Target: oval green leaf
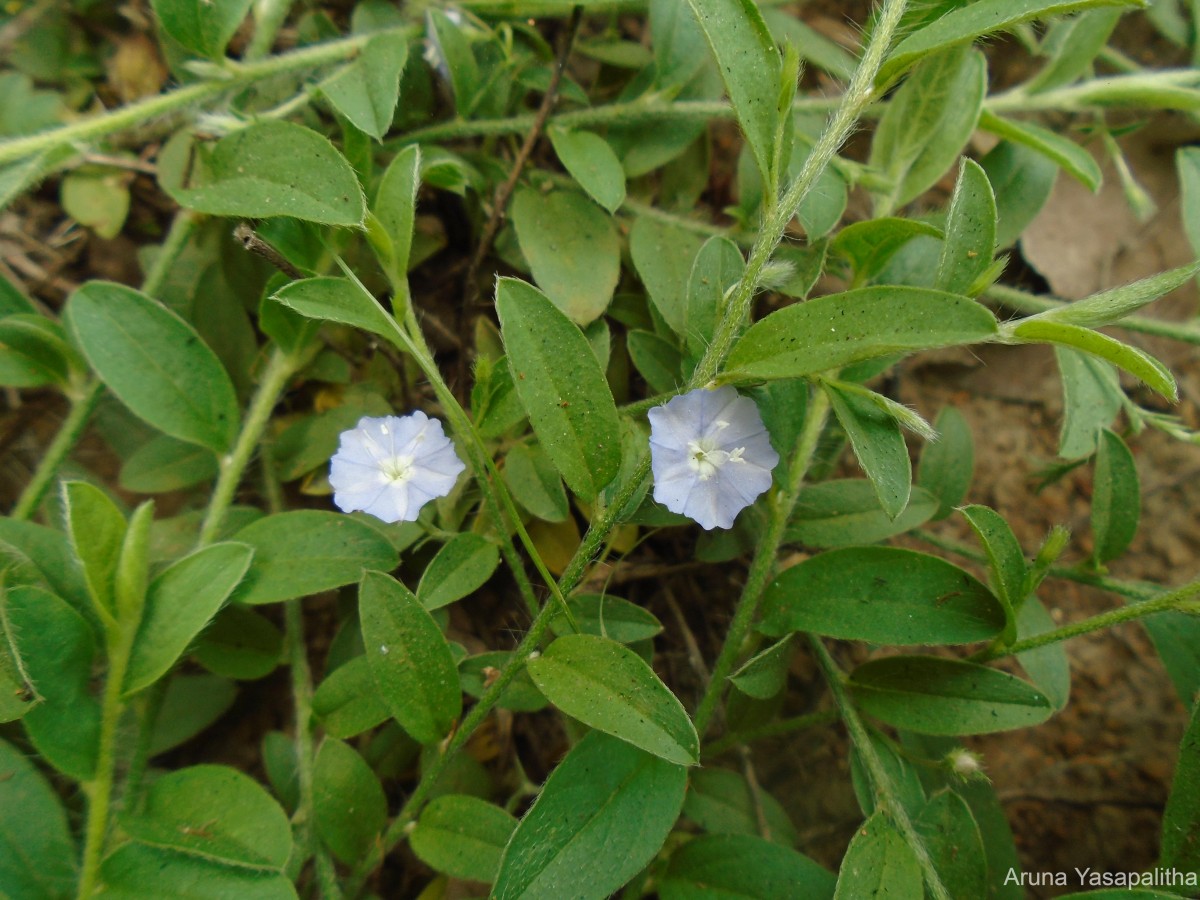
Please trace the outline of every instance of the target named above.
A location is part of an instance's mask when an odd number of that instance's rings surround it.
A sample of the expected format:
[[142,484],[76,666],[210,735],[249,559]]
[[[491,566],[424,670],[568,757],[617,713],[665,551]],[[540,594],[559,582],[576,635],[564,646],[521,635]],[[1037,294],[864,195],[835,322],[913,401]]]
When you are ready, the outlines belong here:
[[594,500],[599,490],[615,477],[620,467],[620,426],[613,397],[604,375],[583,333],[546,297],[527,283],[502,277],[498,283],[496,304],[508,358],[517,391],[541,444],[571,489],[588,503]]
[[290,880],[284,875],[233,867],[194,856],[131,842],[119,848],[105,859],[101,867],[102,896],[116,900],[143,900],[147,895],[147,886],[152,885],[157,896],[198,900],[297,900],[298,896]]
[[836,479],[805,486],[801,493],[786,532],[786,540],[817,548],[832,548],[872,543],[912,530],[932,518],[938,507],[938,501],[930,492],[920,487],[913,487],[905,510],[893,520],[880,505],[873,485],[867,479]]
[[963,297],[921,288],[883,286],[862,288],[794,304],[770,314],[751,326],[735,345],[728,359],[723,380],[796,378],[817,373],[875,357],[989,340],[998,333],[994,316],[978,303]]
[[408,841],[416,856],[436,871],[457,878],[489,883],[495,880],[503,852],[517,825],[517,819],[497,806],[475,796],[450,794],[436,798],[423,811]]
[[671,762],[684,765],[693,765],[698,761],[699,746],[695,728],[681,704],[645,661],[632,651],[616,641],[585,634],[575,634],[557,638],[540,657],[528,661],[530,677],[546,697],[565,713],[596,729],[613,735]]
[[513,201],[511,215],[521,250],[529,264],[535,281],[550,300],[572,321],[582,326],[602,315],[610,302],[619,277],[620,263],[620,247],[614,221],[583,195],[571,190],[556,190],[546,194],[531,189],[519,191]]
[[264,517],[237,532],[233,539],[255,549],[254,562],[234,598],[237,602],[251,605],[269,603],[306,596],[359,581],[365,569],[391,570],[398,564],[398,555],[385,536],[368,524],[345,515],[319,510],[297,510]]
[[378,778],[358,752],[343,742],[326,738],[322,743],[315,758],[313,772],[313,814],[317,834],[336,858],[347,864],[352,864],[362,858],[376,842],[387,820],[387,800]]
[[393,716],[414,739],[424,744],[440,740],[451,730],[461,713],[462,702],[456,665],[445,638],[429,613],[416,597],[396,580],[380,572],[366,572],[360,586],[360,619],[367,659],[383,700]]
[[858,667],[850,676],[849,683],[856,703],[865,712],[893,726],[925,734],[944,735],[982,734],[1036,725],[1049,718],[1055,709],[1047,697],[1028,683],[999,670],[960,660],[921,656],[899,656],[872,660]]
[[569,895],[577,900],[602,900],[620,888],[657,854],[678,818],[687,786],[687,770],[602,733],[593,731],[571,750],[546,781],[537,800],[521,820],[505,851],[492,895],[497,900],[557,900]]
[[925,893],[921,867],[913,851],[881,809],[857,829],[843,858],[834,895],[835,900],[860,900],[867,897],[885,897],[889,900],[923,900]]
[[163,179],[163,187],[181,206],[212,215],[254,218],[285,216],[329,225],[360,226],[365,214],[365,204],[358,178],[348,161],[327,138],[304,126],[282,121],[262,121],[231,133],[211,147],[192,146],[194,157],[188,184]]
[[121,815],[121,827],[137,841],[154,846],[178,850],[228,865],[275,870],[281,870],[292,851],[292,832],[286,813],[261,785],[236,769],[217,765],[199,765],[168,773],[153,782],[136,813]]
[[575,131],[553,126],[548,129],[548,136],[561,163],[591,198],[611,213],[615,213],[624,201],[626,193],[625,174],[620,162],[613,150],[602,137],[587,131]]
[[938,557],[894,547],[852,547],[828,551],[783,571],[765,591],[761,631],[773,637],[800,630],[838,638],[901,645],[930,644],[958,644],[992,639],[1003,630],[1006,614],[994,595],[971,574]]
[[234,388],[223,365],[187,322],[148,296],[122,285],[94,280],[74,291],[65,312],[70,332],[95,372],[132,412],[157,429],[181,440],[202,445],[220,453],[230,450],[239,425],[239,407]]
[[488,580],[499,564],[499,550],[495,544],[479,535],[471,533],[463,533],[454,536],[442,547],[426,567],[417,588],[416,595],[426,609],[431,611],[445,606],[471,594]]
[[1099,431],[1094,471],[1091,520],[1094,541],[1093,556],[1097,564],[1101,565],[1118,557],[1129,547],[1137,531],[1141,507],[1138,473],[1133,455],[1119,435],[1106,428]]
[[658,884],[661,900],[714,900],[734,897],[747,900],[775,900],[782,897],[801,897],[813,900],[833,897],[836,881],[833,874],[808,857],[794,850],[749,834],[704,835],[691,840],[673,853],[667,868]]
[[193,640],[210,621],[246,574],[254,554],[253,548],[241,543],[228,542],[211,545],[178,561],[155,578],[147,590],[145,607],[129,663],[124,689],[129,694],[142,690],[162,677],[179,659]]
[[66,813],[56,793],[26,754],[0,739],[0,822],[0,882],[10,897],[47,898],[57,900],[74,896],[77,874],[74,863],[77,851],[68,828]]

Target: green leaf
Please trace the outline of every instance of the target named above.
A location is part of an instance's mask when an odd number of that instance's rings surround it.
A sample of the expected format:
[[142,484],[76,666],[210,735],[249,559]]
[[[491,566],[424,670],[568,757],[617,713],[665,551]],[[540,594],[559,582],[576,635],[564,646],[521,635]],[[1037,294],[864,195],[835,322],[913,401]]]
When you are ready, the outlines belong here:
[[1200,876],[1200,807],[1200,704],[1193,708],[1189,725],[1181,743],[1178,761],[1163,817],[1161,851],[1158,866],[1164,869],[1173,869]]
[[223,608],[203,632],[193,651],[196,660],[212,673],[237,680],[256,680],[272,673],[281,661],[283,637],[278,627],[262,615],[244,606],[234,605]]
[[1167,611],[1140,620],[1143,626],[1149,634],[1180,699],[1186,703],[1191,703],[1200,689],[1200,620],[1195,616],[1184,612]]
[[1070,84],[1086,74],[1092,62],[1103,49],[1122,14],[1120,9],[1098,9],[1055,21],[1048,28],[1041,47],[1043,55],[1049,55],[1049,59],[1040,71],[1026,83],[1025,89],[1032,93],[1045,91]]
[[212,545],[183,558],[157,576],[147,590],[145,609],[131,656],[124,688],[126,694],[136,693],[157,681],[175,664],[202,629],[206,626],[240,582],[250,566],[255,550],[245,544],[228,542]]
[[616,641],[586,634],[559,637],[538,657],[528,662],[529,675],[542,693],[563,712],[598,730],[608,733],[673,763],[692,766],[698,762],[699,743],[694,726],[677,698],[637,654]]
[[456,111],[462,118],[467,116],[480,89],[481,77],[476,59],[469,42],[460,26],[440,9],[430,8],[426,15],[426,35],[436,55],[438,65],[442,74],[450,83],[453,91]]
[[36,693],[36,703],[21,720],[32,745],[48,763],[77,781],[89,781],[94,777],[100,726],[100,706],[91,693],[92,666],[96,651],[92,630],[85,620],[60,598],[38,587],[18,586],[9,589],[3,600],[9,624],[30,681]]
[[942,883],[952,897],[988,897],[987,883],[988,869],[982,836],[967,803],[954,791],[944,789],[933,795],[915,818],[913,824],[923,840]]
[[[513,653],[506,651],[490,651],[465,658],[459,662],[459,679],[463,692],[476,698],[481,697],[489,680],[512,663]],[[497,707],[522,712],[532,712],[545,708],[549,703],[532,682],[526,670],[522,668],[502,692],[497,702]]]
[[450,604],[471,594],[488,580],[499,564],[499,550],[495,544],[479,535],[471,533],[463,533],[454,536],[443,546],[425,568],[417,588],[416,595],[424,607],[431,611]]
[[776,156],[776,135],[780,125],[775,101],[781,78],[781,61],[779,52],[756,5],[750,0],[687,0],[698,20],[713,54],[735,113],[757,162],[765,184],[777,189],[780,181],[780,161]]
[[712,340],[720,313],[724,304],[725,293],[741,278],[745,265],[740,249],[728,238],[714,236],[704,243],[696,255],[687,283],[686,298],[681,332],[689,353],[697,357],[703,354]]
[[830,252],[843,257],[849,262],[854,272],[856,286],[873,278],[902,247],[915,237],[923,235],[939,238],[944,236],[942,230],[930,224],[915,220],[892,217],[881,217],[853,223],[841,229],[830,244]]
[[717,900],[721,898],[746,898],[750,900],[776,900],[781,897],[830,898],[834,896],[835,876],[811,859],[796,851],[748,834],[703,835],[686,843],[672,854],[666,870],[658,881],[659,895],[663,900]]
[[227,45],[236,32],[252,6],[253,0],[153,0],[152,7],[164,31],[172,39],[193,53],[216,60],[223,58]]
[[114,580],[121,548],[124,541],[127,525],[124,515],[108,496],[98,488],[85,482],[71,481],[63,484],[63,496],[68,530],[75,553],[81,565],[92,601],[102,618],[112,619],[116,617],[115,586]]
[[149,756],[153,757],[186,742],[202,732],[219,719],[232,705],[237,696],[237,688],[231,681],[202,673],[202,675],[176,675],[170,681],[152,734]]
[[688,770],[600,732],[592,732],[576,745],[550,775],[534,804],[521,820],[505,851],[492,895],[498,900],[559,900],[568,894],[578,900],[601,900],[619,889],[657,854],[676,821],[685,796]]
[[561,479],[545,451],[536,445],[517,445],[506,455],[503,473],[505,482],[516,501],[537,518],[553,523],[565,521],[570,511],[568,500]]
[[496,306],[515,386],[540,442],[570,488],[586,502],[594,500],[598,492],[617,475],[620,464],[620,426],[614,401],[604,375],[583,334],[548,298],[526,283],[504,277],[498,281]]
[[1161,362],[1140,350],[1101,333],[1076,326],[1038,319],[1026,319],[1006,327],[1014,338],[1027,342],[1045,342],[1080,350],[1110,362],[1141,380],[1169,401],[1176,402],[1178,395],[1174,377]]
[[724,380],[794,378],[818,373],[860,361],[888,355],[989,340],[997,334],[996,320],[984,307],[966,298],[920,288],[887,286],[862,288],[791,305],[768,315],[751,326],[731,350]]
[[892,519],[897,518],[907,506],[911,489],[911,462],[899,423],[867,398],[827,382],[822,382],[822,387],[829,396],[836,417],[849,438],[860,465],[871,481],[883,511]]
[[1098,566],[1119,557],[1128,548],[1136,533],[1140,516],[1140,496],[1139,481],[1134,457],[1119,435],[1105,428],[1098,435],[1092,498],[1091,522],[1094,539],[1093,558]]
[[612,299],[620,268],[620,246],[614,221],[583,195],[571,190],[555,190],[547,194],[527,188],[518,192],[512,204],[511,217],[522,252],[529,263],[534,279],[545,294],[572,321],[582,326],[602,315]]
[[984,109],[979,120],[979,127],[1008,141],[1025,146],[1042,154],[1082,183],[1094,193],[1098,190],[1102,182],[1102,175],[1099,165],[1089,153],[1071,140],[1041,126],[1029,122],[1006,119]]
[[130,192],[124,174],[117,170],[108,169],[97,172],[75,170],[64,177],[60,189],[60,197],[63,210],[81,224],[93,230],[98,237],[111,240],[121,233],[130,208]]
[[1030,148],[1004,139],[983,157],[981,164],[994,190],[997,208],[996,246],[1001,249],[1012,246],[1038,214],[1048,200],[1056,179],[1058,168],[1051,160]]
[[961,154],[979,119],[987,84],[987,65],[982,53],[962,46],[925,58],[894,95],[878,125],[872,142],[869,163],[891,181],[892,187],[877,198],[877,214],[886,214],[916,198],[940,179]]
[[[663,626],[655,616],[647,610],[619,597],[597,594],[577,594],[570,597],[567,602],[581,633],[603,637],[625,644],[631,644],[652,638],[662,632]],[[570,635],[575,630],[561,612],[552,617],[551,628],[557,635]]]
[[768,586],[763,599],[763,619],[759,629],[772,637],[800,630],[840,638],[887,644],[958,644],[992,639],[1005,625],[1004,609],[987,587],[965,571],[938,557],[894,547],[850,547],[822,553],[784,571]]
[[879,810],[857,829],[843,858],[834,895],[835,900],[857,900],[868,897],[896,900],[923,900],[925,893],[921,869],[915,854],[884,812]]
[[753,788],[741,774],[725,769],[704,767],[693,770],[690,774],[688,793],[684,802],[683,814],[710,834],[731,834],[760,835],[758,809],[761,808],[773,841],[788,847],[794,846],[798,840],[796,829],[785,810],[775,798],[758,787]]
[[607,142],[599,136],[587,131],[574,131],[552,125],[547,131],[556,154],[564,167],[594,201],[612,214],[624,203],[626,193],[625,174],[620,161]]
[[359,754],[344,742],[325,738],[317,752],[313,772],[313,810],[317,834],[335,857],[347,864],[353,864],[364,856],[375,843],[387,820],[387,801],[379,779]]
[[941,257],[934,287],[953,293],[967,294],[991,265],[996,245],[997,211],[995,197],[985,171],[978,163],[964,157],[961,162],[958,178],[949,208]]
[[969,505],[960,510],[984,547],[988,560],[991,577],[999,598],[1005,610],[1008,621],[1003,639],[1007,643],[1015,639],[1016,629],[1015,611],[1019,609],[1025,598],[1025,586],[1029,567],[1021,547],[1008,523],[995,511],[984,505]]
[[1200,261],[1149,277],[1117,288],[1104,291],[1083,299],[1031,316],[1029,320],[1048,321],[1086,328],[1096,328],[1116,322],[1162,296],[1189,282],[1200,270]]
[[1189,146],[1178,148],[1175,158],[1181,193],[1180,211],[1183,219],[1184,230],[1187,235],[1194,254],[1200,258],[1200,147]]
[[325,678],[314,693],[312,704],[314,713],[320,721],[325,732],[335,738],[344,739],[352,737],[377,726],[388,720],[392,715],[379,693],[366,656],[361,654],[341,665]]
[[368,237],[397,294],[406,295],[408,291],[407,277],[414,234],[416,201],[420,184],[421,154],[419,145],[409,145],[396,154],[381,178],[371,210],[380,229],[374,228],[371,222],[368,226]]
[[937,498],[924,488],[913,486],[908,505],[901,514],[893,519],[882,509],[872,484],[866,479],[837,479],[804,486],[785,534],[785,541],[815,548],[830,548],[873,543],[910,531],[932,518],[938,507]]
[[638,330],[632,330],[626,333],[626,344],[630,357],[639,373],[646,381],[651,390],[656,393],[667,393],[679,387],[682,377],[683,361],[678,349],[669,341],[651,332]]
[[1054,350],[1060,373],[1064,397],[1064,415],[1059,446],[1059,455],[1070,460],[1091,455],[1095,450],[1098,432],[1109,426],[1124,404],[1124,397],[1116,371],[1112,365],[1100,359],[1062,346],[1055,346]]
[[792,635],[788,634],[774,644],[766,648],[744,663],[739,669],[729,676],[730,681],[743,693],[756,699],[767,700],[777,695],[785,688],[793,650]]
[[339,113],[346,117],[354,126],[377,140],[381,140],[390,128],[399,96],[400,78],[407,61],[408,49],[406,36],[398,33],[381,33],[371,38],[357,57],[320,83],[319,87]]
[[686,338],[688,326],[688,301],[689,279],[702,243],[698,234],[642,215],[635,221],[629,236],[630,254],[635,268],[656,311],[675,334]]
[[255,548],[254,562],[234,597],[237,602],[250,605],[269,603],[306,596],[359,581],[365,569],[391,570],[398,564],[398,555],[385,536],[365,522],[337,513],[315,510],[297,510],[263,517],[237,532],[232,539]]
[[378,689],[392,715],[415,740],[426,745],[441,739],[451,730],[461,713],[462,701],[455,662],[445,638],[430,614],[415,596],[396,580],[379,572],[366,572],[360,586],[360,619],[366,655]]
[[187,185],[162,178],[162,187],[180,205],[193,210],[214,215],[253,218],[284,216],[323,224],[356,227],[362,224],[365,213],[364,200],[356,173],[344,156],[323,136],[303,126],[281,121],[261,121],[227,135],[210,148],[197,146],[192,150],[196,155]]
[[925,444],[918,466],[917,477],[919,483],[930,490],[939,500],[934,520],[948,517],[967,495],[974,472],[974,448],[970,429],[964,417],[955,407],[944,406],[935,422],[935,428],[940,436],[939,441]]
[[435,798],[422,812],[409,838],[409,843],[415,855],[436,871],[457,878],[488,883],[495,881],[503,852],[517,825],[517,820],[498,806],[473,796],[451,794]]
[[[91,610],[87,586],[68,538],[62,532],[34,523],[0,516],[0,542],[21,550],[35,568],[36,582],[19,582],[44,584],[60,597],[66,600],[76,611],[88,614]],[[15,585],[11,569],[6,580],[9,586]]]
[[0,882],[10,898],[30,897],[39,900],[68,900],[75,895],[76,870],[74,862],[77,852],[68,827],[66,813],[53,788],[28,757],[6,741],[0,740]]
[[889,82],[915,62],[928,54],[971,41],[988,34],[1008,29],[1025,22],[1102,6],[1143,6],[1139,0],[976,0],[972,3],[949,11],[925,27],[908,36],[896,45],[881,68],[876,80],[879,85]]
[[37,313],[13,313],[0,317],[0,384],[16,387],[33,387],[49,384],[67,386],[72,378],[72,370],[82,370],[85,366],[74,350],[68,345],[61,326]]
[[[1056,642],[1018,654],[1016,657],[1034,684],[1052,703],[1056,711],[1064,709],[1069,699],[1071,679],[1069,662],[1063,642]],[[1017,639],[1022,640],[1055,630],[1058,626],[1037,597],[1029,596],[1022,604],[1017,615]]]
[[290,880],[283,875],[227,866],[198,857],[134,843],[127,843],[108,856],[102,864],[103,897],[119,900],[144,900],[148,885],[152,885],[156,895],[191,900],[297,900],[298,896]]
[[851,783],[861,811],[865,816],[871,816],[881,806],[879,796],[875,788],[876,779],[871,775],[864,761],[864,750],[872,749],[885,776],[891,785],[890,790],[896,802],[912,816],[926,804],[926,793],[917,767],[897,744],[891,738],[869,725],[867,731],[870,748],[860,745],[852,746],[849,760]]
[[119,483],[124,490],[140,493],[164,493],[183,489],[215,478],[218,473],[218,462],[212,451],[204,447],[181,441],[167,435],[159,435],[138,449],[122,465],[119,476]]
[[188,323],[153,299],[133,289],[110,282],[91,281],[76,290],[69,299],[66,316],[71,335],[101,379],[134,414],[167,435],[223,453],[230,450],[239,425],[239,408],[233,386],[220,361]]
[[354,326],[389,339],[394,337],[397,327],[394,320],[383,308],[349,279],[323,276],[290,282],[273,295],[273,299],[304,316]]
[[891,725],[925,734],[942,735],[982,734],[1040,724],[1053,714],[1053,706],[1044,694],[1020,679],[995,669],[962,660],[922,656],[897,656],[872,660],[860,666],[851,674],[849,682],[855,701],[863,711]]
[[236,769],[217,765],[199,765],[164,774],[152,783],[137,811],[124,813],[120,819],[122,828],[139,842],[166,849],[174,849],[228,865],[275,870],[281,870],[292,851],[292,832],[286,813],[261,785]]

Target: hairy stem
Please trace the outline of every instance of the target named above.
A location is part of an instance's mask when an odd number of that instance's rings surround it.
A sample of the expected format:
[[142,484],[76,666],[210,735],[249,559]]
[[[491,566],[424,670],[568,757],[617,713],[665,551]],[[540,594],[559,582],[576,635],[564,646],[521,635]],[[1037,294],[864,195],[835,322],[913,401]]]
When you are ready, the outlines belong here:
[[928,850],[899,799],[887,771],[875,750],[866,729],[846,694],[842,673],[818,636],[809,635],[810,643],[826,678],[835,702],[855,748],[869,775],[877,802],[886,812],[914,854],[922,870],[929,894],[936,900],[952,900],[934,866]]

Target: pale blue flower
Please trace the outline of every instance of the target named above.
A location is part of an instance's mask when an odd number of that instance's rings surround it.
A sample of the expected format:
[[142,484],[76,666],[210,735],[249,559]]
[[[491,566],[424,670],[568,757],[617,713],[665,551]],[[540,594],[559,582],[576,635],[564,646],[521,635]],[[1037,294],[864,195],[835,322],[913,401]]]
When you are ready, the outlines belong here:
[[341,433],[338,452],[332,457],[329,480],[334,489],[334,502],[344,512],[363,511],[388,523],[416,520],[421,508],[431,500],[448,494],[465,467],[439,421],[418,410],[406,416],[362,417],[354,429]]
[[727,386],[714,390],[698,389],[671,399],[668,404],[649,410],[651,463],[654,479],[654,499],[672,511],[689,517],[706,529],[731,527],[737,515],[772,485],[772,471],[779,461],[755,403]]

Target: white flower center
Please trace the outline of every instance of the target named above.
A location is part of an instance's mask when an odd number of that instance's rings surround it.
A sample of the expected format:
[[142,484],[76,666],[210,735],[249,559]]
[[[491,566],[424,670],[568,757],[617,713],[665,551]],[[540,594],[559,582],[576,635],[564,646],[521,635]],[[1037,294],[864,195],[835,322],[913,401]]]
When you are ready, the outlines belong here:
[[743,459],[744,447],[737,448],[730,452],[717,448],[715,439],[710,438],[688,441],[688,463],[692,470],[698,472],[700,481],[707,481],[728,463],[742,464],[746,461]]
[[397,455],[381,461],[380,468],[385,477],[394,485],[403,485],[413,477],[415,470],[414,463],[415,459],[413,456]]

